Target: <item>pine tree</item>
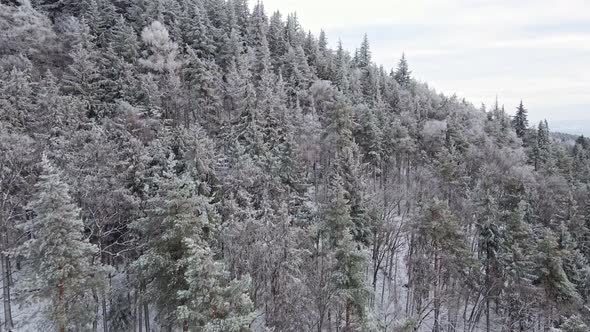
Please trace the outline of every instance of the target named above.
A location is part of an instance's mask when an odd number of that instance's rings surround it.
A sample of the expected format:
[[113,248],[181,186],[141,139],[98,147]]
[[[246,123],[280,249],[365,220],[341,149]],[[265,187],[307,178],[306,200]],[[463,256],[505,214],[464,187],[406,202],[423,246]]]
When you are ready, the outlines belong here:
[[268,39],[269,49],[271,54],[271,58],[273,62],[273,68],[278,69],[282,64],[282,59],[283,55],[287,52],[287,46],[285,38],[285,27],[280,12],[276,11],[271,17],[269,27],[268,35]]
[[[188,127],[197,119],[210,130],[213,136],[217,135],[222,125],[221,110],[222,112],[222,93],[219,89],[222,81],[219,68],[214,62],[199,58],[193,49],[187,48],[187,58],[182,72],[188,95],[186,99],[194,102],[185,109],[184,120],[185,127]],[[191,110],[195,114],[190,114]]]
[[240,30],[241,35],[244,39],[247,38],[248,32],[248,23],[250,20],[250,13],[247,0],[233,0],[233,4],[235,9],[236,23]]
[[86,105],[87,113],[88,117],[95,117],[99,115],[99,102],[97,94],[100,90],[99,82],[100,78],[100,73],[97,64],[97,55],[93,43],[85,45],[81,44],[76,46],[71,55],[73,62],[69,67],[68,72],[64,75],[65,91],[79,97]]
[[359,124],[355,134],[359,146],[363,154],[363,162],[370,165],[374,168],[375,176],[379,172],[377,168],[380,167],[380,163],[382,154],[382,133],[380,128],[379,128],[374,110],[360,107],[362,108],[355,111],[355,112],[360,119],[354,121]]
[[490,313],[492,300],[499,293],[498,288],[499,281],[497,281],[500,268],[498,254],[500,248],[500,244],[502,240],[497,219],[499,219],[499,212],[495,200],[489,193],[485,193],[482,205],[481,219],[477,226],[479,230],[479,242],[478,246],[480,251],[481,258],[484,268],[484,278],[483,285],[486,295],[486,330],[490,332]]
[[527,110],[524,108],[522,100],[519,106],[518,106],[516,115],[514,117],[513,122],[513,126],[515,130],[518,137],[523,138],[525,135],[527,131],[528,127],[528,123]]
[[180,25],[182,29],[183,39],[184,42],[195,50],[198,56],[203,59],[212,60],[214,59],[217,49],[211,33],[212,28],[201,2],[197,2],[196,4],[192,4],[185,10],[187,11],[181,18]]
[[303,47],[303,49],[307,57],[307,61],[309,66],[313,70],[318,67],[320,55],[319,46],[318,42],[313,34],[309,31],[305,40]]
[[405,57],[405,54],[402,54],[402,57],[399,62],[394,77],[398,84],[402,86],[407,86],[411,81],[411,72],[409,69],[407,61]]
[[24,129],[33,119],[29,118],[34,106],[34,93],[30,69],[21,70],[14,68],[8,73],[4,73],[1,78],[0,93],[0,102],[2,103],[0,109],[0,118],[7,127]]
[[267,38],[269,26],[268,23],[268,18],[265,12],[263,3],[259,2],[254,6],[250,18],[249,29],[250,27],[249,35],[250,37],[248,41],[249,46],[257,50],[262,46],[263,40]]
[[335,60],[335,69],[334,80],[336,85],[342,92],[347,92],[350,86],[349,80],[348,75],[349,77],[349,67],[348,62],[347,55],[344,50],[341,41],[339,41],[338,46],[336,53]]
[[367,68],[370,64],[371,66],[372,58],[370,47],[370,46],[367,34],[365,34],[363,38],[363,40],[359,50],[358,51],[356,59],[356,65],[360,68]]
[[536,282],[540,284],[544,290],[544,304],[545,326],[551,326],[556,319],[554,309],[559,306],[577,306],[581,301],[580,295],[578,294],[574,284],[572,284],[564,270],[563,263],[563,252],[560,248],[556,238],[550,230],[544,229],[542,232],[541,237],[537,244],[536,267]]
[[29,122],[30,129],[48,136],[53,140],[57,140],[65,134],[70,132],[86,119],[88,115],[80,111],[85,105],[81,101],[69,96],[65,96],[61,93],[59,84],[56,77],[50,72],[47,72],[43,78],[39,83],[39,88],[37,92],[38,100],[35,110],[36,117]]
[[321,30],[320,33],[318,40],[318,47],[320,52],[324,52],[328,51],[328,40],[326,34],[324,30]]
[[296,13],[287,15],[287,20],[285,26],[286,41],[291,47],[296,48],[302,45],[305,37],[304,32],[303,32]]
[[244,332],[250,330],[250,326],[255,317],[252,303],[248,295],[249,279],[235,280],[229,281],[229,274],[225,272],[223,264],[213,259],[213,254],[206,241],[200,236],[184,238],[184,243],[189,251],[186,260],[187,269],[184,275],[188,286],[186,290],[179,291],[178,296],[182,304],[177,309],[177,317],[182,322],[184,331],[200,330],[211,331],[234,331]]
[[334,62],[332,50],[328,49],[328,40],[326,34],[322,29],[319,36],[318,45],[317,73],[319,79],[328,80],[332,79],[333,75],[334,68]]
[[550,134],[547,121],[546,120],[540,122],[538,127],[536,144],[533,151],[534,155],[534,162],[535,170],[539,170],[543,168],[551,168],[551,165],[546,165],[551,162],[551,145]]
[[295,47],[289,47],[287,53],[284,57],[284,61],[283,72],[284,78],[287,83],[289,99],[289,106],[293,107],[297,103],[297,99],[299,99],[309,87],[312,80],[312,74],[304,51],[302,46],[299,45]]
[[508,326],[513,329],[526,330],[531,328],[530,323],[534,308],[538,299],[538,290],[534,283],[536,279],[535,274],[535,262],[533,258],[535,247],[531,226],[525,220],[528,207],[525,201],[521,201],[517,209],[509,213],[506,227],[503,231],[502,237],[502,241],[499,252],[499,258],[505,273],[504,291],[509,320]]
[[334,283],[338,300],[344,308],[344,331],[360,330],[364,324],[365,314],[365,304],[368,294],[364,282],[364,271],[366,267],[366,255],[355,242],[352,232],[354,225],[351,216],[351,207],[349,201],[345,198],[347,194],[343,186],[343,179],[336,173],[332,173],[330,180],[330,187],[328,191],[328,196],[324,212],[324,222],[323,231],[326,237],[327,245],[333,253],[335,261],[332,272],[332,282]]
[[[264,142],[264,137],[265,117],[261,110],[257,107],[261,102],[257,95],[256,89],[252,76],[251,66],[253,62],[253,51],[249,49],[249,52],[238,59],[240,68],[238,69],[240,78],[229,92],[233,108],[230,110],[235,114],[235,118],[232,123],[230,136],[232,140],[227,143],[233,143],[235,139],[255,161],[259,161],[265,153],[266,149]],[[269,84],[267,81],[263,84]]]
[[88,5],[83,10],[82,16],[87,20],[90,31],[96,39],[96,43],[100,46],[106,46],[108,43],[109,35],[108,37],[109,29],[115,24],[116,18],[117,20],[116,8],[112,2],[107,0],[89,0]]
[[40,300],[48,300],[49,304],[45,310],[49,318],[60,332],[70,329],[84,329],[93,318],[96,304],[90,295],[103,285],[104,268],[94,262],[99,249],[94,245],[89,243],[84,234],[84,226],[80,217],[80,210],[73,202],[69,192],[69,186],[61,179],[62,175],[45,156],[43,156],[39,181],[36,185],[36,192],[29,206],[35,216],[20,227],[30,233],[30,238],[18,250],[30,260],[30,286],[33,291],[33,297]]
[[111,37],[111,44],[116,53],[124,58],[128,62],[133,63],[138,60],[139,50],[139,44],[136,32],[126,21],[122,15],[117,18],[114,26],[110,29]]
[[[161,325],[166,326],[181,326],[185,329],[214,324],[216,320],[234,314],[223,307],[225,299],[219,303],[220,299],[207,297],[196,285],[210,285],[209,296],[227,296],[231,296],[232,289],[222,290],[217,288],[224,284],[223,270],[214,261],[208,242],[216,230],[214,222],[217,218],[214,207],[209,203],[210,198],[200,193],[207,190],[204,183],[200,184],[192,177],[189,169],[177,175],[175,170],[179,167],[171,154],[162,173],[154,175],[152,197],[147,202],[148,213],[144,219],[137,222],[135,227],[146,241],[145,251],[136,264],[147,275],[156,294],[154,298],[161,313]],[[241,304],[244,300],[238,293],[237,298]],[[213,301],[208,304],[200,304],[201,301]],[[244,310],[247,310],[247,302],[243,302]],[[235,292],[245,292],[235,288]],[[226,310],[225,315],[220,310]]]

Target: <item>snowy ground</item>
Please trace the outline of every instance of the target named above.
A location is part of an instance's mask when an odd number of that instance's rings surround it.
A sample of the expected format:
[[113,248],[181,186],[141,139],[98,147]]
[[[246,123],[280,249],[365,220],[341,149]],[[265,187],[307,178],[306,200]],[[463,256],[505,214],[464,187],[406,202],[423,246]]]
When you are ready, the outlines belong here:
[[[397,266],[396,281],[390,284],[384,277],[383,273],[379,273],[375,295],[375,302],[372,315],[375,321],[379,323],[382,332],[397,332],[408,320],[405,311],[407,296],[407,290],[404,286],[407,282],[404,260],[405,252],[400,252],[397,256]],[[13,314],[15,325],[13,332],[49,332],[54,331],[53,326],[44,318],[41,310],[43,303],[21,303],[13,299]],[[479,323],[470,330],[462,324],[464,319],[460,318],[458,322],[459,326],[454,327],[456,332],[485,332],[485,318],[480,319]],[[433,316],[431,312],[422,322],[417,332],[432,332]],[[264,331],[264,317],[260,314],[254,325],[255,332]],[[442,307],[441,314],[443,331],[447,331],[446,309]],[[492,316],[492,331],[500,331],[500,323],[497,317]],[[102,318],[100,318],[97,330],[102,332]],[[154,332],[158,332],[157,325],[154,321],[151,325]],[[0,317],[3,318],[3,307],[0,305]],[[156,317],[153,312],[150,317]],[[123,331],[112,331],[116,332],[125,332]],[[397,301],[395,295],[397,292]]]

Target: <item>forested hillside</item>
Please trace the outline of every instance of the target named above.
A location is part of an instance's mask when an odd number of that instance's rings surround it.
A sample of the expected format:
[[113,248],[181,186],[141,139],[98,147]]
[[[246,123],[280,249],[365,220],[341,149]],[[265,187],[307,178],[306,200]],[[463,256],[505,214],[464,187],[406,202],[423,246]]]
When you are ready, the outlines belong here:
[[547,121],[529,125],[525,106],[500,104],[477,107],[455,96],[445,96],[415,79],[404,56],[393,70],[374,64],[367,36],[356,50],[331,49],[324,33],[315,36],[300,26],[297,16],[265,13],[262,3],[248,5],[245,0],[6,0],[0,4],[0,219],[3,314],[0,318],[2,331],[217,331],[221,332],[270,331],[395,331],[552,331],[581,332],[590,331],[590,141],[581,136],[574,144],[550,133]]

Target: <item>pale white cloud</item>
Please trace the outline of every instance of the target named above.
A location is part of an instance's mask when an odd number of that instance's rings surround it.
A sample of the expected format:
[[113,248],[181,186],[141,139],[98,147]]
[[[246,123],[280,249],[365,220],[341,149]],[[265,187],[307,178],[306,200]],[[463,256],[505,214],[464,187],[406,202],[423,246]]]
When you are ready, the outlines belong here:
[[494,48],[516,48],[539,49],[546,49],[548,48],[563,49],[590,50],[590,33],[584,34],[576,34],[567,33],[563,34],[556,34],[534,38],[530,38],[507,40],[498,40],[492,43],[489,47]]
[[492,104],[497,96],[510,112],[523,98],[534,122],[545,118],[568,130],[586,125],[585,133],[590,133],[590,43],[590,0],[365,0],[361,1],[323,0],[264,0],[267,12],[279,10],[284,14],[296,11],[303,27],[317,33],[321,28],[326,31],[332,44],[340,38],[347,49],[352,50],[359,45],[364,33],[369,33],[375,62],[390,68],[395,66],[402,52],[407,54],[415,77],[448,94],[456,93],[477,105],[482,102]]
[[478,26],[487,25],[493,28],[501,28],[507,24],[512,25],[518,25],[559,20],[590,20],[590,2],[585,0],[479,0],[364,0],[360,2],[354,1],[330,0],[267,0],[263,2],[268,12],[279,10],[284,13],[297,12],[304,25],[313,31],[321,29],[333,29],[354,26],[362,26],[368,23],[375,24],[445,24]]

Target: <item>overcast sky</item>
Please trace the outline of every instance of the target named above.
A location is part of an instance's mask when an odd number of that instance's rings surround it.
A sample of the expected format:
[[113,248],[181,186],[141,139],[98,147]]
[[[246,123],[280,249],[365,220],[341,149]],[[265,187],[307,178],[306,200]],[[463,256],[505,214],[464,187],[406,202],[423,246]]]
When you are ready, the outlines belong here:
[[405,52],[414,76],[439,91],[464,97],[476,105],[492,105],[497,96],[508,112],[512,113],[522,97],[532,121],[548,119],[551,130],[590,135],[590,0],[345,0],[263,0],[268,15],[278,9],[284,14],[296,11],[304,28],[316,34],[324,28],[333,47],[339,38],[348,50],[355,50],[366,31],[369,37],[375,62],[388,68],[395,67],[401,54]]

